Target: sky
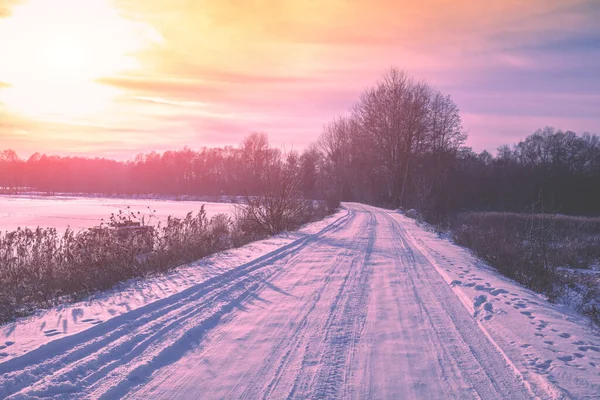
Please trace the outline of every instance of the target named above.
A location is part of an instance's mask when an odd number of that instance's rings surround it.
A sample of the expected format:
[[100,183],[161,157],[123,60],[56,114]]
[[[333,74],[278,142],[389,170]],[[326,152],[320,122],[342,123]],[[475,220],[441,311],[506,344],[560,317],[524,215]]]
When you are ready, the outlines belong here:
[[472,149],[494,151],[499,145],[515,143],[539,128],[550,126],[577,132],[600,133],[600,19],[600,0],[508,0],[493,2],[477,0],[279,0],[0,0],[0,149],[11,148],[26,157],[35,152],[128,159],[143,151],[235,145],[253,131],[267,132],[272,144],[300,150],[317,139],[326,123],[349,110],[364,89],[373,85],[392,66],[403,69],[412,77],[425,80],[453,98],[459,107]]

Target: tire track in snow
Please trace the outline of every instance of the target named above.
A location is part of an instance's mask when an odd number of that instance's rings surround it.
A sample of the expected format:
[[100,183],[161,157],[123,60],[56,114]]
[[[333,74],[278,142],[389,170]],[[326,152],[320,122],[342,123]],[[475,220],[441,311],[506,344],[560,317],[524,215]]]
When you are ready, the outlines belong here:
[[[0,397],[7,397],[15,394],[51,397],[62,397],[94,392],[96,397],[101,396],[104,390],[108,390],[121,378],[118,393],[122,395],[148,378],[154,370],[176,360],[169,350],[190,348],[194,341],[189,340],[191,335],[201,336],[204,331],[211,328],[223,315],[229,312],[252,292],[263,286],[256,281],[264,280],[277,271],[270,267],[277,261],[295,254],[301,249],[328,233],[343,229],[355,216],[351,211],[317,233],[301,238],[257,259],[167,298],[114,318],[78,334],[56,340],[24,355],[0,364]],[[200,316],[199,312],[207,312]]]
[[352,264],[353,276],[345,281],[336,300],[338,300],[331,308],[331,317],[325,340],[327,346],[321,361],[321,366],[313,395],[316,398],[345,398],[349,395],[347,385],[351,363],[354,358],[354,351],[363,331],[366,318],[368,299],[370,290],[369,281],[371,275],[369,266],[369,262],[377,235],[377,220],[373,213],[363,210],[369,213],[370,221],[370,231],[368,235],[368,242],[362,260]]
[[[309,341],[314,341],[316,338],[324,336],[330,324],[329,321],[322,321],[323,325],[318,325],[323,316],[316,316],[317,321],[312,321],[313,326],[309,327],[308,320],[317,305],[321,300],[323,294],[334,281],[330,279],[326,279],[315,294],[311,299],[308,311],[301,320],[299,329],[295,330],[291,338],[285,338],[281,341],[289,342],[285,353],[278,364],[274,375],[265,389],[262,398],[267,400],[277,387],[291,359],[296,356],[298,352],[302,352],[302,346],[307,347]],[[357,235],[352,241],[346,250],[346,256],[353,257],[359,248],[365,247],[360,243],[365,241],[364,237]],[[340,269],[348,266],[344,264],[348,257],[336,258],[332,266],[327,272],[328,276],[336,275]],[[372,220],[362,222],[358,232],[364,232],[368,230],[373,230],[372,224]],[[353,268],[348,268],[342,283],[343,288]],[[245,390],[241,397],[244,398],[250,398]],[[336,305],[332,305],[329,309],[334,309]],[[336,303],[339,298],[339,294],[335,299]],[[297,380],[298,376],[297,374],[294,380]],[[302,365],[306,362],[303,360]]]
[[366,297],[368,293],[368,271],[366,271],[368,256],[371,252],[376,230],[376,220],[372,214],[361,209],[359,214],[368,216],[368,223],[356,233],[356,239],[349,247],[356,251],[360,250],[359,254],[346,265],[347,271],[343,278],[338,290],[328,308],[327,314],[320,327],[311,333],[311,339],[306,342],[302,351],[303,355],[300,364],[302,368],[297,371],[293,379],[293,383],[286,398],[331,398],[343,388],[348,371],[348,365],[351,359],[357,341],[360,336],[366,315]]
[[438,364],[447,384],[457,379],[467,381],[480,398],[495,398],[528,399],[535,395],[531,393],[518,375],[488,339],[456,296],[424,254],[418,249],[411,246],[406,237],[406,233],[399,223],[386,212],[380,213],[389,221],[398,253],[407,252],[411,271],[405,275],[409,280],[415,298],[426,316],[428,323],[428,332],[432,335],[430,341],[439,349],[438,353],[442,359]]

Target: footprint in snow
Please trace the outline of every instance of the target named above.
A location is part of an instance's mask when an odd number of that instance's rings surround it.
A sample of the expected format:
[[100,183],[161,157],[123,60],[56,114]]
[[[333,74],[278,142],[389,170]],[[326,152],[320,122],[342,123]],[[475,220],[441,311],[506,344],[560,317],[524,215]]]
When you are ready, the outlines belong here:
[[484,295],[480,295],[476,297],[475,300],[474,304],[473,304],[475,308],[480,307],[481,305],[487,301],[487,297]]
[[596,352],[600,352],[600,348],[595,346],[580,346],[577,348],[581,351],[586,352],[589,350]]
[[16,342],[12,341],[7,341],[3,344],[5,345],[0,345],[0,350],[2,350],[8,347],[13,345]]
[[534,367],[540,371],[545,371],[549,369],[551,365],[552,361],[553,360],[546,360],[543,362],[537,362]]
[[[490,320],[493,316],[494,309],[493,308],[493,304],[487,301],[487,297],[484,295],[480,295],[475,297],[473,305],[476,310],[475,311],[473,316],[476,317],[483,311],[487,314],[482,318],[485,320]],[[479,309],[483,304],[483,310]]]
[[521,311],[520,313],[528,317],[528,318],[533,319],[535,318],[530,311]]
[[571,336],[570,334],[566,333],[562,333],[557,336],[559,336],[563,338],[570,338]]

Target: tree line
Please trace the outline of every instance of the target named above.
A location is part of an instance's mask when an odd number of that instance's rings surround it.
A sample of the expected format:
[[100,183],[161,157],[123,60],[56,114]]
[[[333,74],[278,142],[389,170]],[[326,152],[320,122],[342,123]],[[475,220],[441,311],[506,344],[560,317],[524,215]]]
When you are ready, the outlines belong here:
[[7,191],[27,190],[49,192],[121,194],[220,195],[259,195],[273,188],[273,179],[293,180],[301,195],[313,199],[334,198],[345,201],[356,201],[393,208],[417,208],[429,220],[438,220],[452,213],[467,210],[523,211],[533,204],[541,211],[546,209],[567,214],[600,215],[600,138],[596,135],[546,128],[539,130],[513,146],[501,146],[495,156],[486,151],[476,153],[464,144],[467,138],[457,106],[451,98],[425,82],[413,79],[401,70],[392,68],[372,87],[366,89],[351,109],[325,126],[318,141],[301,152],[281,150],[270,146],[266,133],[253,133],[236,147],[189,149],[141,154],[133,160],[124,162],[100,158],[64,157],[35,154],[25,160],[9,149],[0,153],[0,189]]
[[65,157],[35,153],[27,159],[22,159],[12,150],[0,151],[0,189],[5,193],[16,193],[26,191],[36,191],[48,193],[148,194],[189,195],[205,195],[209,196],[259,194],[263,187],[263,182],[269,168],[283,162],[289,167],[302,172],[301,186],[305,195],[314,196],[317,172],[316,157],[311,151],[299,152],[284,152],[269,145],[267,134],[262,133],[252,133],[237,147],[191,149],[185,148],[181,150],[140,154],[130,161],[119,161],[103,158]]

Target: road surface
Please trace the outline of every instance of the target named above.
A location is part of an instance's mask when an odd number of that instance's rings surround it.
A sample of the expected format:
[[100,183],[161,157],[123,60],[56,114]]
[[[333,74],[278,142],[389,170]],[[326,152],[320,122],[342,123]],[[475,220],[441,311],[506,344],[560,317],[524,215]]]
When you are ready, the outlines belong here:
[[406,231],[399,214],[363,205],[347,204],[347,211],[318,233],[304,236],[272,252],[171,296],[99,324],[83,332],[57,340],[0,365],[0,383],[5,397],[18,398],[263,399],[306,398],[391,399],[433,399],[448,398],[517,399],[560,397],[532,379],[527,379],[493,340],[433,264],[432,258]]

